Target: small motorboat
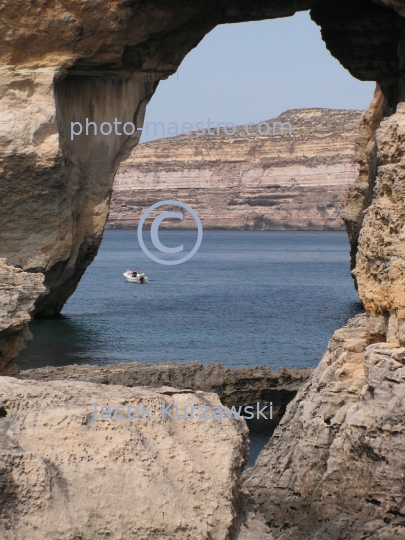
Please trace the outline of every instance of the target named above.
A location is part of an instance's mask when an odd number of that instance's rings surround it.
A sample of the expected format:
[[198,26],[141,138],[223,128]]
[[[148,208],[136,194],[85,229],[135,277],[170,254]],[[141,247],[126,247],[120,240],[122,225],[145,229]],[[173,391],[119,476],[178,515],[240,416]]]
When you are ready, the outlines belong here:
[[[134,283],[143,284],[147,284],[148,282],[148,277],[143,274],[137,274],[137,276],[134,276],[132,272],[128,269],[127,271],[122,274],[125,276],[127,282]],[[144,276],[142,280],[142,275]]]

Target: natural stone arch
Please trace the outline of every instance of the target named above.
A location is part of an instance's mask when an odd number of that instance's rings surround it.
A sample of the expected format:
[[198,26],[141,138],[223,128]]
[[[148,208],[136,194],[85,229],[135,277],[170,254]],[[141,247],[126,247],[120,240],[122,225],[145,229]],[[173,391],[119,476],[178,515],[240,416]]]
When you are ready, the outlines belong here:
[[[22,345],[16,341],[29,318],[28,311],[39,316],[55,315],[74,291],[82,275],[97,253],[107,216],[114,175],[118,165],[138,142],[139,135],[118,139],[115,135],[93,143],[69,141],[66,124],[76,117],[121,117],[123,113],[138,126],[142,125],[146,105],[160,80],[174,73],[184,57],[211,29],[220,24],[290,16],[299,11],[311,9],[312,18],[320,25],[327,47],[355,77],[364,80],[376,80],[382,88],[384,109],[393,111],[401,93],[400,63],[397,52],[401,39],[402,20],[398,6],[388,7],[370,1],[308,0],[254,2],[243,0],[207,0],[196,3],[180,0],[174,3],[113,0],[77,2],[62,6],[50,3],[37,7],[27,0],[23,19],[15,2],[8,0],[2,6],[3,38],[0,48],[1,73],[2,161],[0,232],[1,257],[8,259],[7,276],[17,268],[36,275],[24,278],[31,283],[29,296],[22,290],[17,279],[12,280],[10,296],[17,297],[20,315],[16,320],[9,298],[4,300],[8,318],[0,333],[3,344],[3,357],[0,366],[5,366]],[[353,230],[353,244],[357,242],[359,215],[349,215],[348,221]],[[37,281],[43,275],[46,293]],[[366,203],[356,203],[361,211]]]
[[[0,104],[1,132],[0,237],[2,257],[8,257],[8,264],[1,260],[0,371],[14,373],[10,361],[23,345],[27,321],[35,304],[38,314],[54,314],[73,291],[85,269],[97,252],[106,218],[115,168],[137,142],[136,136],[121,144],[112,139],[106,148],[70,145],[65,123],[75,105],[87,113],[90,99],[96,99],[113,115],[131,95],[127,113],[141,124],[146,103],[159,80],[174,72],[186,53],[216,24],[291,15],[296,11],[311,8],[312,17],[321,27],[327,47],[356,78],[378,82],[375,99],[363,117],[360,140],[360,175],[347,197],[345,211],[360,295],[369,317],[360,316],[335,333],[319,367],[288,408],[285,418],[256,464],[245,476],[244,488],[254,511],[262,515],[275,539],[285,540],[335,540],[339,538],[404,538],[403,454],[404,368],[405,319],[404,206],[404,129],[405,123],[403,69],[404,56],[403,19],[405,11],[401,0],[370,0],[302,2],[267,1],[177,2],[167,6],[163,1],[141,5],[137,1],[103,0],[72,1],[67,9],[59,1],[39,7],[28,0],[23,4],[7,0],[1,5],[2,22]],[[19,396],[13,400],[20,407],[20,381],[9,379],[6,387]],[[86,151],[101,161],[98,170],[87,163]],[[221,525],[224,539],[237,531],[240,523],[231,523],[227,532]],[[40,285],[45,274],[47,291]]]

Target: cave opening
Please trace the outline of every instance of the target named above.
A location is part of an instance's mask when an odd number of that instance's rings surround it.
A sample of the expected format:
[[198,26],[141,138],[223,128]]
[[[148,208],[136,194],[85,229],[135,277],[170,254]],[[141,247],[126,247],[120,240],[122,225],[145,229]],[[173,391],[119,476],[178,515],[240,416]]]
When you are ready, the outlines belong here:
[[[402,486],[398,481],[398,445],[389,445],[403,396],[389,393],[403,363],[404,332],[402,238],[403,221],[401,153],[402,127],[405,121],[403,70],[403,8],[393,0],[301,0],[290,2],[227,0],[125,2],[88,2],[81,10],[57,20],[49,2],[27,7],[26,22],[41,20],[41,33],[16,31],[7,1],[1,19],[10,26],[1,44],[6,61],[0,104],[25,113],[0,119],[4,151],[0,204],[0,276],[5,312],[0,314],[0,366],[4,387],[0,420],[5,427],[6,488],[25,502],[32,485],[37,489],[39,468],[22,483],[16,464],[36,462],[53,481],[43,500],[60,502],[59,492],[73,494],[62,507],[74,516],[79,537],[94,516],[94,530],[134,526],[134,534],[143,535],[136,522],[156,526],[168,536],[192,534],[199,508],[216,505],[207,525],[225,537],[279,537],[395,535],[401,526]],[[329,150],[332,178],[344,151],[345,130],[329,132],[326,120],[298,141],[285,140],[292,161],[300,143],[308,146],[314,133],[313,155],[303,152],[288,185],[270,176],[273,168],[280,172],[288,160],[282,152],[263,161],[262,139],[242,153],[244,133],[231,140],[223,133],[235,117],[234,126],[287,123],[284,107],[261,114],[259,97],[252,90],[245,118],[236,100],[241,83],[233,83],[230,94],[212,120],[224,124],[223,131],[206,137],[209,152],[196,143],[182,161],[204,181],[193,193],[178,173],[174,196],[200,205],[204,223],[212,218],[200,250],[183,268],[167,271],[154,265],[137,249],[133,229],[119,224],[155,201],[149,188],[125,190],[137,154],[139,181],[147,179],[147,166],[161,164],[164,176],[155,169],[153,178],[176,177],[171,163],[180,157],[170,138],[147,140],[134,151],[146,122],[163,125],[177,115],[173,102],[164,108],[172,88],[187,86],[187,59],[205,48],[203,37],[219,25],[234,23],[231,32],[249,21],[265,26],[267,19],[288,17],[300,9],[299,19],[309,8],[328,50],[356,80],[377,82],[374,98],[361,119],[358,143],[359,173],[345,195],[343,214],[350,242],[340,230],[277,230],[274,211],[297,200],[293,192],[302,188],[298,172],[323,166],[319,158],[327,137],[336,137]],[[227,427],[214,423],[217,433],[200,436],[200,456],[210,454],[211,485],[206,480],[195,502],[195,475],[185,473],[183,453],[175,452],[147,477],[141,455],[141,475],[128,475],[128,462],[139,458],[137,447],[130,448],[122,467],[115,458],[124,446],[112,435],[92,439],[94,450],[109,451],[108,458],[81,460],[93,474],[92,481],[78,483],[77,462],[73,464],[62,412],[73,416],[71,442],[87,431],[85,400],[93,395],[92,381],[107,401],[135,395],[121,386],[160,388],[167,398],[182,387],[178,400],[194,399],[199,390],[216,394],[211,400],[234,406],[282,400],[268,391],[271,378],[279,391],[282,377],[289,395],[276,420],[285,420],[258,461],[256,455],[271,436],[275,424],[249,425],[251,437],[259,446],[251,452],[253,469],[240,475],[246,448],[246,431],[224,449],[239,461],[230,468],[220,457]],[[226,215],[258,216],[239,230],[216,226],[205,202],[209,167],[233,167],[232,178],[244,166],[248,172],[238,185],[226,186]],[[18,506],[4,514],[7,527],[25,528],[28,537],[41,519],[42,536],[66,525],[58,504],[43,504],[29,511]],[[106,511],[108,522],[88,504],[106,462],[115,466],[106,499],[101,497],[106,484],[95,490],[108,507],[130,507],[131,516]],[[283,86],[274,71],[264,85],[263,66],[255,67],[261,81],[255,85],[249,70],[256,62],[255,51],[248,67],[233,59],[253,90],[265,86],[285,97],[302,81]],[[173,493],[146,491],[137,477],[154,481],[177,470],[176,489],[189,509],[173,505]],[[173,248],[192,239],[192,229],[161,230],[162,243]],[[205,83],[187,93],[198,100],[220,88],[217,75],[201,70]],[[124,281],[122,271],[133,264],[149,273],[150,284],[140,287]],[[357,299],[362,298],[368,316],[360,315],[334,333],[327,352],[309,383],[301,371],[317,365],[334,330],[363,309]],[[330,200],[317,201],[312,211],[327,221],[340,198],[334,187]],[[27,410],[39,417],[46,404],[59,395],[58,414],[33,424]],[[16,361],[23,368],[44,366],[43,370],[19,372],[13,361],[29,339],[28,320],[35,339]],[[181,126],[210,118],[212,104],[192,117],[185,111]],[[256,166],[262,173],[261,194],[245,182]],[[332,123],[356,124],[353,114],[338,108]],[[220,53],[214,46],[210,61],[230,81]],[[131,504],[140,486],[152,509]],[[135,130],[126,138],[112,131],[116,121]],[[79,138],[89,121],[98,139]],[[319,87],[336,84],[324,69]],[[375,521],[376,503],[380,498],[385,519]],[[186,518],[170,525],[168,508]],[[248,501],[254,514],[251,528],[243,504]],[[348,260],[349,248],[358,296],[352,285]],[[299,399],[294,401],[291,380],[299,383]],[[277,57],[282,58],[289,35],[286,31]],[[160,439],[169,443],[178,423]],[[28,461],[14,460],[15,452],[29,455]],[[241,143],[229,160],[232,140]],[[78,446],[90,450],[86,433]],[[370,485],[378,467],[382,481]],[[58,429],[60,446],[49,444]],[[294,122],[302,128],[302,115],[295,113]],[[194,450],[197,437],[193,426],[190,431]],[[183,491],[184,480],[190,479],[194,486]],[[238,54],[240,44],[226,44]],[[216,154],[221,145],[228,160]],[[106,231],[111,194],[113,205]],[[80,504],[79,514],[68,500]],[[306,228],[317,225],[311,216]],[[42,424],[42,438],[34,432]],[[23,512],[27,520],[13,519]],[[229,486],[229,471],[236,481]],[[188,105],[183,94],[179,106]],[[307,43],[301,39],[299,54]],[[199,521],[207,526],[206,514]]]
[[[146,95],[133,111],[134,125],[168,125],[176,117],[178,126],[186,123],[197,124],[200,119],[212,115],[219,120],[234,119],[237,126],[253,120],[257,123],[291,109],[362,109],[371,100],[373,83],[361,83],[349,75],[340,64],[329,55],[320,38],[318,28],[311,21],[306,11],[288,19],[228,25],[214,29],[183,61],[179,70],[165,81],[161,81],[148,106],[144,123],[142,109],[156,86],[153,76],[148,78]],[[97,257],[60,316],[59,311],[65,300],[77,286],[77,272],[57,285],[69,269],[65,262],[56,263],[46,275],[52,293],[37,301],[37,321],[31,324],[35,340],[20,356],[17,362],[23,368],[80,363],[101,363],[138,360],[140,355],[127,351],[145,351],[148,345],[125,342],[125,334],[116,330],[131,307],[119,314],[119,319],[108,328],[108,303],[117,312],[114,297],[102,297],[109,284],[100,280],[100,273],[108,271],[106,258],[99,267]],[[83,107],[84,100],[91,105],[88,114],[96,107],[102,94],[116,96],[119,103],[130,95],[120,77],[129,80],[129,74],[117,76],[111,68],[106,89],[103,82],[106,66],[99,67],[89,75],[89,67],[77,65],[56,81],[58,106],[60,111],[59,128],[64,132],[65,152],[69,159],[83,161],[90,154],[92,162],[110,163],[111,157],[105,150],[94,152],[89,141],[79,147],[71,144],[67,127],[69,115]],[[317,299],[318,318],[315,325],[319,330],[320,319],[333,320],[332,324],[326,324],[324,335],[314,350],[307,349],[303,334],[313,341],[313,333],[306,328],[306,316],[296,325],[293,346],[283,353],[283,359],[270,362],[273,367],[285,366],[289,354],[291,358],[288,367],[315,367],[332,331],[361,309],[354,294],[347,298],[340,314],[325,313],[322,306],[330,299],[330,291],[326,289],[324,298]],[[250,61],[240,62],[236,71],[234,58],[217,55],[214,73],[208,62],[221,42],[226,44],[226,53],[237,50],[240,58],[243,50],[247,58],[260,57],[255,51],[274,50],[286,44],[286,36],[292,36],[303,44],[298,52],[295,42],[288,50],[286,56],[269,54],[272,63],[264,69]],[[158,362],[169,357],[170,361],[185,361],[195,357],[195,337],[190,336],[180,356],[171,343],[159,349],[158,358],[147,355],[147,362]],[[249,422],[254,457],[271,436],[280,418],[271,425],[265,422]],[[276,206],[278,197],[284,200],[293,198],[279,182],[265,187],[278,190],[277,194],[249,198],[246,203],[255,208]],[[138,218],[141,198],[149,205],[155,201],[149,188],[140,193],[131,193],[133,206],[123,203],[123,207],[132,209]],[[98,251],[98,247],[85,240],[78,248],[84,254],[80,272],[84,273],[88,262]],[[332,192],[332,199],[317,206],[320,215],[328,216],[328,209],[341,194]],[[259,215],[254,227],[260,230],[274,227],[275,222]],[[266,345],[256,355],[250,364],[266,363]],[[159,133],[149,134],[143,129],[140,143],[159,139]],[[271,324],[267,329],[260,328],[253,340],[274,334]],[[282,311],[284,298],[280,297],[268,319],[274,322],[275,312]],[[313,18],[327,25],[328,14],[321,8]],[[176,187],[176,198],[190,197],[190,193],[182,185]],[[214,360],[221,362],[229,349],[229,344],[222,345],[222,355],[217,351]],[[112,153],[127,154],[128,150],[115,142]],[[140,310],[149,327],[152,316],[142,305]],[[128,160],[124,160],[119,168],[115,185],[119,186],[121,170],[127,168]],[[239,74],[232,80],[232,74],[240,71],[244,74],[244,84],[238,84]],[[97,297],[100,301],[96,311],[87,309]],[[280,345],[280,338],[276,336],[272,357],[278,357],[275,351]],[[235,326],[246,326],[246,317],[231,323]],[[266,107],[260,97],[264,87],[268,94]],[[293,348],[302,345],[303,349],[298,360]],[[114,110],[103,107],[103,115],[113,114]],[[280,337],[285,331],[285,324],[276,329]],[[241,205],[237,197],[230,199],[233,206]],[[249,100],[254,106],[243,110],[243,104]],[[329,130],[324,119],[319,131]],[[257,159],[258,152],[251,149],[247,152]],[[272,35],[272,41],[263,41],[266,35]],[[175,321],[178,327],[184,328],[183,321]],[[219,312],[216,318],[223,320],[225,315]],[[325,245],[335,241],[332,234]],[[236,359],[235,366],[243,363],[243,359]],[[285,242],[286,236],[281,235],[277,240]],[[158,196],[162,197],[159,187],[155,186]],[[339,121],[335,118],[328,118],[329,123]],[[204,354],[200,346],[198,360]],[[251,41],[250,49],[246,52],[246,44]],[[81,298],[85,290],[91,294]],[[164,326],[164,321],[157,321],[157,325]],[[330,77],[323,76],[329,68]],[[290,67],[287,73],[284,66],[288,63]],[[236,308],[244,313],[243,305]],[[240,355],[248,358],[246,350]],[[165,160],[167,153],[158,159]],[[197,192],[197,199],[204,189]],[[214,234],[212,242],[218,242]],[[263,243],[259,249],[267,249]],[[229,99],[231,93],[236,99]],[[276,30],[271,27],[278,23]]]

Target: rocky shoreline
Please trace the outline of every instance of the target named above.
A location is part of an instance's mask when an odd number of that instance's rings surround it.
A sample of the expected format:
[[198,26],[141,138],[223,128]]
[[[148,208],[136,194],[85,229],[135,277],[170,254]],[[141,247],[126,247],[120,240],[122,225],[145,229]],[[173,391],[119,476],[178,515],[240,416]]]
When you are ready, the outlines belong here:
[[[241,491],[242,472],[248,457],[248,431],[245,420],[223,415],[220,421],[202,421],[197,413],[194,418],[182,419],[151,413],[171,403],[182,411],[193,408],[219,410],[221,406],[255,405],[271,400],[274,404],[274,427],[278,424],[288,404],[311,375],[312,370],[280,368],[277,372],[265,367],[231,369],[214,363],[205,367],[197,361],[180,364],[147,365],[136,363],[101,366],[82,366],[48,367],[22,371],[17,378],[0,376],[0,503],[0,529],[36,540],[53,533],[55,520],[61,524],[58,539],[69,540],[73,537],[99,538],[99,531],[114,531],[114,538],[126,539],[129,529],[139,540],[163,533],[178,540],[234,537],[248,540],[253,533],[255,540],[271,538],[263,519],[254,513]],[[94,402],[120,412],[136,408],[138,419],[113,414],[95,421]],[[109,497],[102,502],[91,494],[100,489],[108,489]],[[106,510],[119,504],[122,510],[112,515]],[[145,495],[131,499],[140,489]],[[118,487],[125,480],[125,494]],[[129,465],[132,479],[126,478]],[[91,524],[86,518],[92,514]],[[38,490],[38,477],[42,481]],[[30,495],[35,490],[35,499]]]
[[[110,486],[109,504],[113,505],[120,500],[113,487],[130,463],[131,471],[140,470],[128,489],[138,489],[145,484],[147,497],[155,497],[154,477],[161,474],[159,509],[170,508],[171,488],[185,494],[191,488],[187,506],[181,505],[181,517],[204,501],[204,510],[195,523],[180,519],[178,512],[164,511],[164,524],[148,503],[143,508],[135,529],[140,538],[150,538],[163,527],[175,539],[231,538],[241,540],[303,540],[307,538],[334,540],[347,537],[377,540],[403,539],[405,523],[403,487],[399,471],[403,468],[402,451],[405,444],[405,427],[398,412],[405,398],[405,348],[374,340],[368,330],[368,316],[362,313],[334,333],[325,356],[315,370],[252,368],[233,369],[214,364],[204,367],[199,363],[144,365],[136,363],[104,366],[83,366],[49,367],[23,371],[18,378],[0,377],[0,414],[3,432],[0,442],[0,472],[3,507],[2,526],[25,535],[41,519],[41,534],[30,536],[39,539],[55,517],[65,522],[61,540],[78,531],[115,530],[115,537],[124,539],[130,518],[124,511],[121,524],[98,512],[91,526],[80,520],[94,512],[94,501],[86,491],[97,484],[96,471],[103,470],[103,488]],[[153,417],[142,422],[118,421],[113,418],[101,420],[92,425],[93,401],[124,409],[142,403],[152,406],[172,402],[180,407],[246,404],[270,400],[283,406],[278,409],[277,428],[253,467],[243,472],[247,457],[248,432],[244,418],[210,422]],[[38,474],[51,478],[55,488],[49,492],[45,484],[34,505],[20,505],[37,483]],[[210,486],[214,479],[221,494],[222,519],[217,519],[207,510],[217,496]],[[77,497],[60,513],[57,502],[64,489]],[[68,516],[78,512],[78,504],[81,508],[79,524],[69,521]],[[187,466],[187,485],[180,487],[182,467]],[[209,459],[217,461],[222,473],[210,465]],[[22,474],[28,475],[28,482],[19,480]],[[387,478],[391,479],[389,491],[386,487]],[[145,524],[153,519],[153,529]]]
[[244,367],[236,368],[225,367],[219,364],[210,364],[205,367],[198,361],[184,363],[172,363],[151,365],[138,363],[126,363],[103,366],[77,365],[61,367],[46,367],[21,371],[18,377],[24,380],[34,380],[44,382],[61,380],[68,381],[82,381],[107,385],[118,385],[128,387],[141,387],[158,388],[166,386],[193,392],[199,391],[208,392],[217,394],[222,404],[227,406],[254,405],[259,402],[273,402],[273,417],[281,418],[285,411],[288,404],[295,396],[300,387],[306,382],[312,373],[313,369],[284,368],[274,371],[265,366],[253,368]]

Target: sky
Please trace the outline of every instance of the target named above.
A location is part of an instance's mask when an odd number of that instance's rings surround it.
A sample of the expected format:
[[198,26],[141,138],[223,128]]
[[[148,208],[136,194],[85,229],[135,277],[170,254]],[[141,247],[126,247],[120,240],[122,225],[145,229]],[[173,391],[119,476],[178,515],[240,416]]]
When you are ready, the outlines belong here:
[[[200,44],[185,57],[177,72],[166,80],[159,83],[157,90],[147,107],[145,122],[164,122],[167,132],[169,122],[175,122],[180,127],[185,121],[194,125],[198,122],[231,122],[238,125],[270,119],[289,109],[317,107],[343,109],[364,109],[371,101],[375,86],[375,82],[361,82],[351,76],[329,52],[322,40],[319,27],[310,20],[309,12],[301,12],[290,18],[218,26],[205,37]],[[161,127],[154,137],[154,128],[150,126],[148,135],[143,131],[141,142],[162,137]]]

